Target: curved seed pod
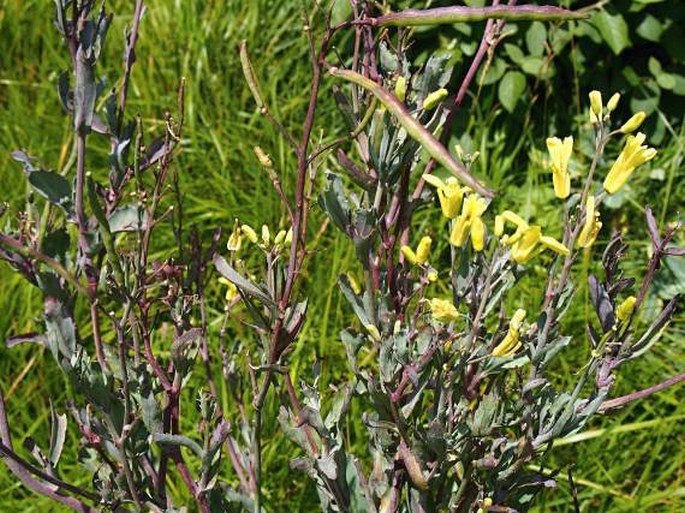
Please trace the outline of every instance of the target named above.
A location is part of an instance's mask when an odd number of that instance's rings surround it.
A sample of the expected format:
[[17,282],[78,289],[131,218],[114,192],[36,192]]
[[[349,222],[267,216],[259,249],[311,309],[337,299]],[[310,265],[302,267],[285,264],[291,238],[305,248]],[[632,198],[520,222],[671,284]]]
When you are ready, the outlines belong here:
[[462,166],[458,164],[443,145],[434,137],[432,133],[410,114],[404,105],[394,95],[373,81],[351,70],[342,70],[334,67],[329,70],[331,75],[350,81],[362,87],[372,93],[398,121],[411,137],[422,145],[433,159],[451,171],[466,185],[483,196],[489,198],[494,197],[494,193],[483,185]]
[[246,42],[244,39],[240,44],[240,58],[243,72],[249,88],[259,109],[264,108],[264,101],[254,69],[248,55]]
[[548,21],[578,19],[585,18],[584,14],[553,6],[522,5],[516,6],[499,5],[486,7],[472,7],[456,6],[425,9],[409,9],[399,12],[391,13],[372,19],[371,24],[381,26],[411,26],[449,24],[460,22],[470,22],[481,21],[495,18],[507,21],[526,21],[531,20]]

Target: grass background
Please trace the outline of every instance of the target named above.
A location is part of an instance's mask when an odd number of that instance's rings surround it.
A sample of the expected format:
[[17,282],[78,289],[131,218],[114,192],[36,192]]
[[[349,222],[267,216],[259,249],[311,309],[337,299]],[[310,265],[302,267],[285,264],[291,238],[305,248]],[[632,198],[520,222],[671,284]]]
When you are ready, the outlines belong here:
[[[273,129],[256,114],[240,70],[237,43],[247,38],[263,90],[276,115],[296,131],[303,117],[309,90],[308,56],[299,2],[273,2],[269,0],[149,0],[133,73],[128,114],[139,114],[150,132],[160,128],[165,109],[173,107],[180,76],[188,79],[185,138],[181,155],[177,162],[189,221],[208,233],[217,225],[229,230],[235,217],[254,225],[281,223],[278,199],[254,158],[251,146],[261,144],[283,171],[286,189],[293,178],[294,160]],[[675,387],[595,422],[583,436],[552,451],[544,462],[547,469],[572,467],[582,511],[679,511],[685,508],[685,456],[681,447],[685,436],[685,404],[682,387]],[[57,99],[56,84],[59,71],[67,67],[67,54],[52,24],[52,3],[41,0],[0,0],[0,199],[21,208],[26,188],[20,166],[8,157],[13,149],[24,148],[51,169],[63,168],[72,146],[71,126]],[[491,108],[468,107],[475,121],[462,127],[482,151],[482,172],[496,180],[503,204],[524,212],[550,213],[549,196],[539,193],[544,179],[537,154],[524,148],[543,150],[549,116],[540,99],[526,114],[526,125]],[[349,245],[329,227],[322,233],[306,269],[306,288],[314,298],[305,329],[291,360],[293,367],[307,377],[314,359],[322,358],[322,375],[327,383],[345,378],[347,367],[336,333],[352,319],[335,286],[336,275],[354,266]],[[69,396],[68,385],[45,352],[34,347],[0,348],[0,380],[12,422],[15,446],[31,436],[45,446],[49,431],[49,396],[59,408]],[[643,180],[627,199],[628,217],[605,219],[607,225],[623,225],[633,246],[628,267],[640,270],[648,247],[641,211],[647,198],[665,222],[682,206],[683,123],[670,120],[669,129],[653,167],[664,170],[670,184],[667,195],[660,192],[664,184]],[[616,396],[649,386],[682,371],[685,358],[682,321],[671,326],[649,355],[623,367],[615,392]],[[304,477],[289,470],[283,448],[267,442],[264,459],[268,511],[316,511],[316,493]],[[0,269],[0,338],[35,328],[40,301],[38,291],[25,284],[3,265]],[[0,466],[0,510],[5,511],[59,511],[54,506],[24,489]],[[115,1],[109,3],[116,14],[100,73],[118,77],[121,61],[123,27],[131,21],[132,2]],[[571,380],[584,351],[583,324],[588,314],[587,304],[579,300],[568,321],[577,325],[577,341],[564,355],[558,369],[560,382]],[[571,491],[565,479],[559,478],[559,490],[542,494],[536,511],[570,511]],[[61,466],[63,478],[87,486],[88,477],[74,460],[78,439],[72,430]],[[329,96],[323,95],[317,129],[334,129],[339,119]],[[107,146],[100,146],[90,164],[95,173],[106,173]],[[267,411],[267,437],[278,436],[274,400]],[[524,150],[513,160],[507,144],[522,139]],[[159,240],[160,250],[174,246],[172,236]],[[356,453],[365,453],[361,437],[355,444]],[[569,100],[569,105],[585,102],[585,96]],[[324,218],[315,210],[313,226]],[[495,94],[485,87],[482,96]]]

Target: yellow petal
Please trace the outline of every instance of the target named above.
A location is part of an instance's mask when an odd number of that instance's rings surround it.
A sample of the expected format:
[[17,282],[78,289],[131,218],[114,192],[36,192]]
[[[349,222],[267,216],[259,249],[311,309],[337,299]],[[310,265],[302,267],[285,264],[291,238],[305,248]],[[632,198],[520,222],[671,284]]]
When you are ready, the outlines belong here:
[[480,217],[477,217],[472,220],[471,229],[471,238],[473,249],[476,251],[483,251],[486,235],[486,229],[484,223]]

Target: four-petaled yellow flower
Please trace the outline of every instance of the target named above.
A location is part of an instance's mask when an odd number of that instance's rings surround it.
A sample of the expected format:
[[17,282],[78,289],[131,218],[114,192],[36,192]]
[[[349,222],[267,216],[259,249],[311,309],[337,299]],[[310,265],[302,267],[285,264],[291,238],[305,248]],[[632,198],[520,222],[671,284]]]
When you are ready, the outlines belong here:
[[[513,260],[520,264],[524,264],[539,254],[546,249],[550,249],[560,254],[565,255],[569,254],[569,249],[552,237],[542,235],[541,227],[538,225],[530,225],[519,216],[508,210],[495,217],[495,235],[501,238],[501,243],[511,246],[511,255]],[[503,235],[506,222],[512,223],[517,227],[515,233],[511,235]]]
[[467,198],[462,207],[462,212],[456,219],[450,235],[449,243],[457,247],[463,247],[469,234],[470,234],[473,248],[476,251],[482,251],[485,241],[485,225],[481,217],[487,208],[487,203],[485,199],[480,197],[475,194],[470,194]]
[[602,226],[600,218],[599,212],[595,210],[595,199],[591,194],[586,201],[586,217],[584,225],[577,240],[577,245],[582,248],[588,248],[594,243]]
[[442,322],[449,322],[457,320],[459,315],[456,308],[452,302],[444,299],[433,298],[429,301],[429,305],[432,317],[436,320]]
[[526,315],[526,311],[522,309],[518,309],[514,314],[509,325],[508,331],[501,343],[494,348],[491,354],[496,357],[506,357],[513,356],[522,344],[520,340],[520,330]]
[[640,165],[654,158],[657,152],[655,149],[643,144],[646,138],[645,133],[639,133],[635,136],[628,136],[626,143],[622,151],[610,170],[603,184],[604,188],[608,193],[613,194],[619,190],[625,183],[636,168]]
[[425,264],[429,256],[432,241],[430,237],[424,236],[420,241],[415,252],[411,247],[405,245],[401,247],[401,252],[410,263],[417,265],[421,265]]
[[557,137],[547,138],[546,143],[552,160],[551,164],[553,175],[553,183],[555,194],[558,198],[563,199],[567,198],[570,193],[570,175],[568,171],[568,166],[573,147],[573,137],[569,136],[564,138],[563,142]]
[[458,180],[454,177],[448,177],[445,181],[434,175],[424,173],[423,178],[426,183],[436,187],[441,209],[444,216],[449,219],[453,219],[457,216],[462,203],[463,195],[471,189],[467,187],[460,187]]

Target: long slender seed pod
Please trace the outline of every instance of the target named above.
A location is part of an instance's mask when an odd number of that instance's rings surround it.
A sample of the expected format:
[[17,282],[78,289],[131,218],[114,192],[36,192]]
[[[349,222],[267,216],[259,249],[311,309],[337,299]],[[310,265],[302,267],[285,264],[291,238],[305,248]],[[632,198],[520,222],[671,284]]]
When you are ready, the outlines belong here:
[[522,5],[518,6],[499,5],[484,7],[473,7],[455,6],[426,9],[409,9],[402,11],[389,13],[370,20],[371,24],[381,26],[412,26],[450,24],[461,22],[476,22],[495,18],[507,21],[528,21],[532,20],[545,21],[570,20],[584,18],[584,14],[553,6]]

